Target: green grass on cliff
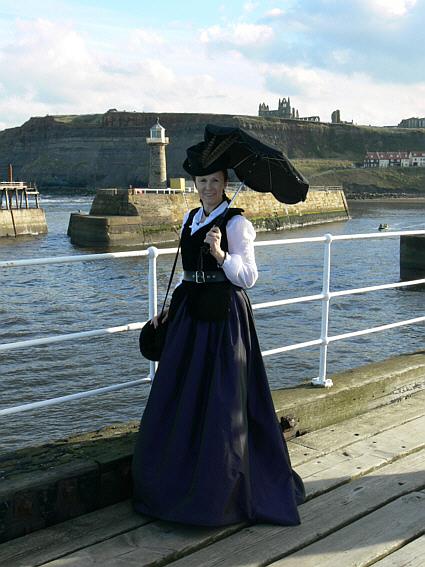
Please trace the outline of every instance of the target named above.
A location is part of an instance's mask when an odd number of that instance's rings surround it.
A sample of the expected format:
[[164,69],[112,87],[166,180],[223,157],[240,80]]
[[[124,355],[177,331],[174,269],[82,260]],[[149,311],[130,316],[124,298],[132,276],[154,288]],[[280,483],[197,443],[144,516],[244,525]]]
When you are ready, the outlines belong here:
[[327,185],[331,186],[342,185],[346,191],[354,193],[394,193],[418,195],[425,196],[425,168],[355,168],[353,162],[346,160],[294,160],[294,164],[308,179],[311,185]]
[[318,175],[329,172],[338,171],[354,168],[353,162],[349,160],[331,159],[294,159],[292,161],[297,168],[307,177]]
[[92,114],[90,115],[57,115],[53,117],[56,122],[73,126],[96,125],[101,125],[102,121],[103,114]]

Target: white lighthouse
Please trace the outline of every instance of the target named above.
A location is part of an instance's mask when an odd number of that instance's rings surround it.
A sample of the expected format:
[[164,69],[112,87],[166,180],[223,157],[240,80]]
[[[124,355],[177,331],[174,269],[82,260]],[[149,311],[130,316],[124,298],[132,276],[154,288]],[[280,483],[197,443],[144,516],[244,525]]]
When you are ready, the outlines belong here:
[[169,138],[165,136],[165,128],[159,124],[159,118],[157,118],[157,122],[150,130],[150,137],[145,139],[150,148],[150,156],[149,179],[148,188],[167,188],[167,174],[165,148],[169,142]]

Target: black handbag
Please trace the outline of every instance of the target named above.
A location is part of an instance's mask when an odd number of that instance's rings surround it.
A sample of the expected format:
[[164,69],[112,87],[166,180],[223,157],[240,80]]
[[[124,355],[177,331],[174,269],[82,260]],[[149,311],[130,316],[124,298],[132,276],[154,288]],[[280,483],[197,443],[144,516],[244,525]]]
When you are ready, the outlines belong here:
[[159,361],[165,341],[168,325],[168,319],[163,323],[159,318],[159,323],[156,329],[150,319],[141,330],[139,337],[139,346],[141,354],[147,359],[153,361]]
[[158,318],[158,325],[155,329],[151,319],[147,322],[141,330],[139,337],[139,346],[141,354],[147,359],[153,361],[159,361],[165,342],[168,326],[168,318],[164,323],[162,320],[164,310],[175,270],[180,248],[180,240],[174,261],[165,297],[160,314]]

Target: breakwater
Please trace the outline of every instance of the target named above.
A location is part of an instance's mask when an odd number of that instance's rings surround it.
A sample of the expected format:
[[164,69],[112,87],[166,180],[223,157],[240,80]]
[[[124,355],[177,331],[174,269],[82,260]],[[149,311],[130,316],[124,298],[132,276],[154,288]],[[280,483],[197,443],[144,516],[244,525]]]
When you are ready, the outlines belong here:
[[11,237],[27,235],[33,235],[44,234],[47,232],[47,228],[44,210],[40,208],[36,209],[22,209],[0,210],[0,237]]
[[[68,231],[72,243],[80,246],[99,247],[156,243],[176,240],[184,213],[188,210],[199,206],[199,196],[195,193],[161,194],[147,194],[138,189],[99,189],[96,195],[89,214],[71,213]],[[317,224],[349,219],[348,207],[342,187],[332,188],[310,188],[306,201],[292,205],[285,205],[277,201],[271,194],[248,191],[241,193],[237,199],[236,206],[243,208],[248,219],[252,221],[257,231],[284,230]]]

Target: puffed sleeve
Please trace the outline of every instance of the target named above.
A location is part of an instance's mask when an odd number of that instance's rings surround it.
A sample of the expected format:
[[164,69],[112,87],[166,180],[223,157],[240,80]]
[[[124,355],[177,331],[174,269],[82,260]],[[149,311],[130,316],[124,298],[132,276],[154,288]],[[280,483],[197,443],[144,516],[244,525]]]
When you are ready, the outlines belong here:
[[234,284],[243,288],[249,288],[254,285],[258,277],[258,272],[255,260],[254,246],[254,242],[256,235],[253,225],[249,220],[240,215],[236,215],[227,222],[227,236],[229,249],[222,267],[228,279]]

